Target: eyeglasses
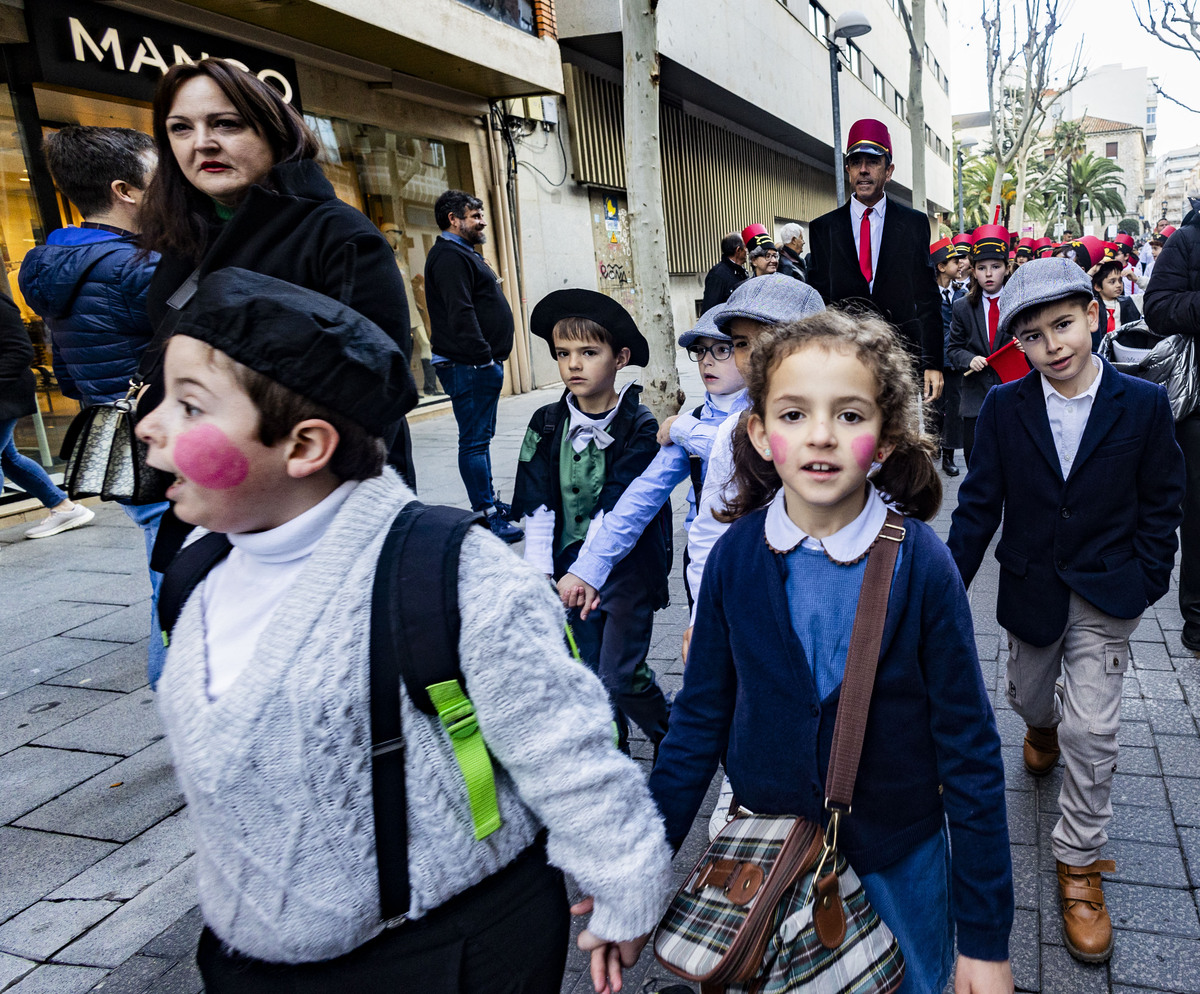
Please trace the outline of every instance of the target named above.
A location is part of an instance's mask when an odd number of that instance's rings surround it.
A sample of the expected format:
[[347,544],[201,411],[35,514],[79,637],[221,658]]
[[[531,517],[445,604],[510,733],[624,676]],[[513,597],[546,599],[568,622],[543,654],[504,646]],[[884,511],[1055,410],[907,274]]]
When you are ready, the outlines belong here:
[[732,344],[718,343],[710,346],[706,346],[695,344],[688,346],[686,350],[689,357],[693,362],[701,362],[707,354],[711,355],[716,362],[726,361],[732,355],[733,349]]

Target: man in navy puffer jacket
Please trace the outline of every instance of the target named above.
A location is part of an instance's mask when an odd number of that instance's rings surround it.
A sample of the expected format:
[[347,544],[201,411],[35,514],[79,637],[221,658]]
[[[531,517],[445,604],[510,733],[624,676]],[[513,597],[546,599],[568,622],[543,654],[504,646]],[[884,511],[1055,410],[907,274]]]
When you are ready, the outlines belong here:
[[[64,394],[87,405],[109,403],[124,397],[154,332],[146,313],[145,295],[159,257],[142,255],[137,240],[139,206],[158,160],[152,138],[132,129],[67,126],[43,141],[47,163],[58,188],[85,219],[81,227],[70,226],[50,232],[46,243],[27,252],[19,273],[19,286],[29,306],[42,317],[51,334],[55,373]],[[161,517],[169,505],[165,503],[124,507],[125,513],[143,529],[148,562]],[[157,681],[165,656],[152,608],[148,672],[152,687]],[[149,572],[155,602],[161,575]]]

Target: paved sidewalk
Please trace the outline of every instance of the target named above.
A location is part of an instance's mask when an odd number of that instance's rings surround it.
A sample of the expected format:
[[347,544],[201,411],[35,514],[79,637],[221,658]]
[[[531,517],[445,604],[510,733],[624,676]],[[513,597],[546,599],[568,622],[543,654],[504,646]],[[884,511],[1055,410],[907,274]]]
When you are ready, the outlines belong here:
[[[197,930],[192,840],[145,675],[149,589],[138,531],[116,506],[105,505],[89,527],[37,542],[22,540],[24,526],[0,530],[0,939],[0,991],[16,994],[195,992],[201,989],[192,959]],[[1012,948],[1018,990],[1060,992],[1200,991],[1200,736],[1200,662],[1182,648],[1173,591],[1137,629],[1122,718],[1122,754],[1114,785],[1115,814],[1108,853],[1119,869],[1106,888],[1119,937],[1111,965],[1088,968],[1074,962],[1062,947],[1053,866],[1046,843],[1055,820],[1058,774],[1036,782],[1020,766],[1021,723],[1002,698],[1001,636],[992,617],[997,566],[989,557],[971,593],[984,676],[993,688],[1005,750],[1018,912]],[[462,504],[465,498],[456,470],[455,422],[448,415],[414,425],[413,436],[422,499]],[[494,459],[498,487],[510,495],[517,454],[530,413],[556,395],[543,391],[502,401]],[[672,607],[658,614],[651,661],[668,693],[680,687],[679,646],[687,615],[678,568],[672,582]],[[646,954],[627,980],[626,991],[655,990],[663,973]],[[590,989],[582,955],[573,951],[561,990],[582,994]],[[706,838],[700,824],[676,861],[680,875],[692,866]],[[945,535],[957,487],[952,480],[936,528]],[[634,753],[648,768],[649,747],[635,738]]]

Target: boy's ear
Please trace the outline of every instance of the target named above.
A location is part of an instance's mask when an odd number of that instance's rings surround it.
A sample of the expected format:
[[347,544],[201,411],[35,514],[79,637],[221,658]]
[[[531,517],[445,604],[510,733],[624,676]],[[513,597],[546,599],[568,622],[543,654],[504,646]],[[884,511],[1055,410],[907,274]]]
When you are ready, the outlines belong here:
[[287,472],[292,479],[303,479],[321,471],[327,467],[340,441],[339,433],[330,422],[319,419],[307,419],[296,424],[283,444],[287,446]]
[[1100,305],[1098,301],[1094,299],[1090,301],[1087,310],[1087,314],[1089,327],[1089,331],[1093,333],[1097,331],[1099,326],[1099,311]]
[[631,357],[631,353],[629,348],[625,347],[615,353],[614,359],[616,365],[616,369],[620,370],[626,366],[629,362]]

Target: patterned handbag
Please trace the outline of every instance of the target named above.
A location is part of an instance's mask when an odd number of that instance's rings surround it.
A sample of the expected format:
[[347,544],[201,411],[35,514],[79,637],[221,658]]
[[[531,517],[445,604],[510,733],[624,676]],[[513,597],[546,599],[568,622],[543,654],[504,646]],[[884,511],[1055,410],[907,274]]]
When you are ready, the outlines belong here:
[[790,815],[748,815],[733,817],[718,834],[678,892],[659,925],[654,942],[655,955],[662,965],[683,978],[701,983],[702,994],[887,994],[900,986],[905,966],[897,941],[868,902],[860,881],[837,850],[839,821],[849,813],[878,660],[896,556],[905,532],[900,515],[891,510],[869,553],[848,651],[826,785],[829,824],[823,834],[816,823]]

